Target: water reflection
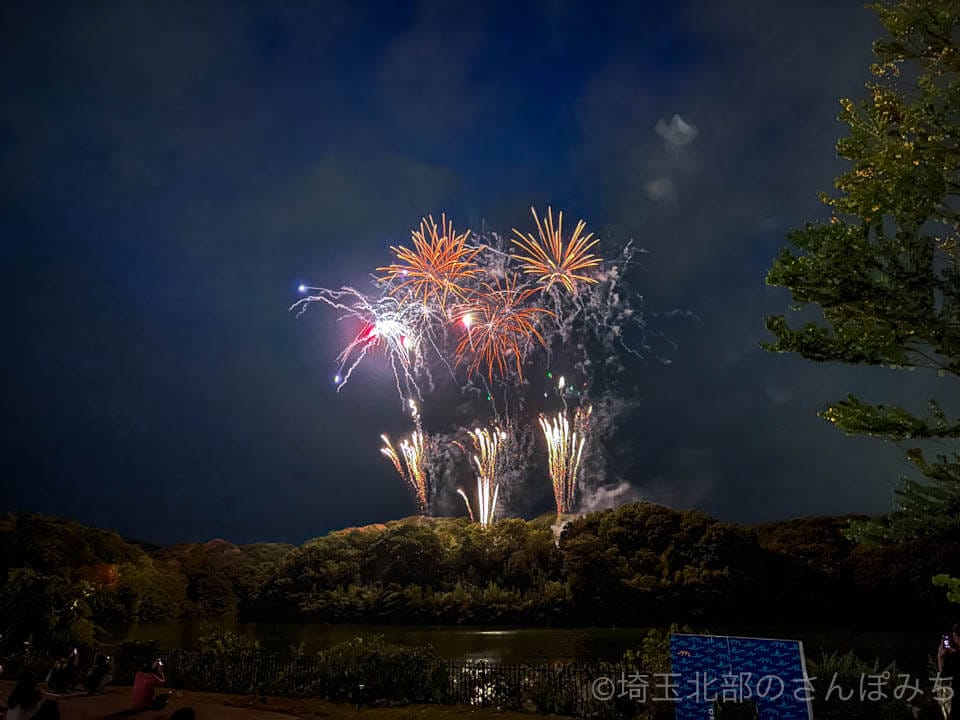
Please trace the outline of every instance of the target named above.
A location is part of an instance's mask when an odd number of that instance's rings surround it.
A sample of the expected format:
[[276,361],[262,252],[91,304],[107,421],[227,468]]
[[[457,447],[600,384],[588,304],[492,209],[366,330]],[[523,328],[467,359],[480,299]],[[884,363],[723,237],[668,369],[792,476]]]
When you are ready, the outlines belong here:
[[[213,619],[216,625],[260,642],[263,650],[279,652],[302,646],[305,652],[312,653],[363,634],[382,634],[388,641],[411,646],[431,644],[442,657],[452,660],[469,659],[508,662],[564,662],[585,659],[618,659],[626,649],[637,647],[647,632],[642,628],[621,629],[465,628],[442,626],[400,626],[258,623],[237,623],[228,617]],[[151,623],[131,627],[115,636],[115,640],[152,640],[169,647],[196,648],[203,631],[204,620],[190,619],[179,622]]]
[[[518,663],[618,660],[626,650],[639,648],[647,632],[646,628],[583,628],[577,629],[346,625],[323,624],[241,623],[226,617],[214,619],[215,624],[259,642],[265,651],[284,652],[301,646],[305,652],[312,653],[363,634],[382,634],[388,641],[411,646],[430,644],[445,659]],[[878,656],[884,663],[894,660],[906,667],[918,662],[923,669],[929,651],[928,638],[922,633],[906,631],[857,631],[849,630],[816,632],[778,629],[711,628],[719,634],[794,638],[804,641],[807,656],[818,655],[821,650],[845,652],[852,649],[869,661]],[[164,646],[188,649],[197,647],[205,620],[189,619],[184,621],[146,624],[132,627],[115,635],[114,640],[153,640]]]

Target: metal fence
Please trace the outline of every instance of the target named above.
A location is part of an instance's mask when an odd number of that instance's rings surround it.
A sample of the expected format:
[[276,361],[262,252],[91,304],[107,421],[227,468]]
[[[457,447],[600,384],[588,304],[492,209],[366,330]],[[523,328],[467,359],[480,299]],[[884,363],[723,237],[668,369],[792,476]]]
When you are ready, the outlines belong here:
[[598,698],[594,690],[594,682],[599,678],[618,678],[626,670],[618,663],[516,664],[493,662],[449,662],[445,662],[449,686],[448,703],[453,704],[547,712],[565,715],[618,716],[625,709],[622,705]]
[[[480,661],[451,661],[432,658],[418,662],[402,656],[395,662],[376,660],[339,661],[319,655],[300,655],[253,652],[221,653],[190,650],[174,650],[162,654],[168,685],[178,689],[244,694],[325,697],[329,699],[367,704],[419,702],[523,710],[576,716],[621,717],[635,715],[636,706],[596,696],[594,683],[601,677],[615,680],[636,671],[620,663],[541,663],[526,664]],[[123,653],[114,660],[114,683],[131,684],[136,670],[154,659],[151,654]]]

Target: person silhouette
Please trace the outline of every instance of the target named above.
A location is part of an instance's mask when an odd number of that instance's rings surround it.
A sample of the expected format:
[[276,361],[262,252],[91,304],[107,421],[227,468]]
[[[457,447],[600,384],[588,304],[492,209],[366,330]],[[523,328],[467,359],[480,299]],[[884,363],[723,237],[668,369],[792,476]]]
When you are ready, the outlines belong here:
[[955,623],[952,627],[950,632],[943,636],[937,652],[937,664],[941,681],[945,684],[949,684],[952,690],[953,696],[950,702],[950,711],[946,720],[960,720],[960,698],[955,697],[960,688],[957,681],[960,676],[960,623]]
[[156,688],[165,684],[166,680],[163,670],[163,661],[158,657],[152,664],[145,665],[135,676],[132,697],[134,710],[161,709],[165,707],[170,697],[170,693],[155,694]]

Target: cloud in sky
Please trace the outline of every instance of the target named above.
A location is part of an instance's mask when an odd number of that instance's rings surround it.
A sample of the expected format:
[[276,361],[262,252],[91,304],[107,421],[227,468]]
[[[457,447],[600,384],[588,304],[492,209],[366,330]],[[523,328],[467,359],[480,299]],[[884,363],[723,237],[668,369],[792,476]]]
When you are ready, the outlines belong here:
[[658,120],[654,128],[656,133],[669,145],[675,147],[683,147],[692,142],[696,137],[698,133],[698,128],[685,122],[683,118],[678,114],[674,114],[669,123],[664,121],[662,118]]
[[658,202],[671,203],[676,200],[676,190],[672,179],[668,177],[660,177],[646,182],[644,188],[651,199]]

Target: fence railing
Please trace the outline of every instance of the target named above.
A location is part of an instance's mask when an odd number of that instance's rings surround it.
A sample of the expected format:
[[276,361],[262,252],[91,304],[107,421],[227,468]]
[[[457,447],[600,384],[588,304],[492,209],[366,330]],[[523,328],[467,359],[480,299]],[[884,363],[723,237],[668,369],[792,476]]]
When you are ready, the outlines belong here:
[[[395,662],[368,659],[339,661],[319,655],[294,655],[251,651],[228,653],[191,650],[172,650],[162,655],[168,686],[179,689],[240,694],[265,694],[291,696],[316,696],[364,704],[416,702],[474,706],[579,716],[606,717],[630,716],[637,710],[636,704],[596,697],[595,682],[600,678],[619,678],[637,670],[620,663],[538,663],[526,664],[468,660],[458,661],[435,659],[411,663],[408,657]],[[149,654],[139,658],[136,653],[123,653],[114,660],[114,684],[131,684],[136,670],[153,659]]]

